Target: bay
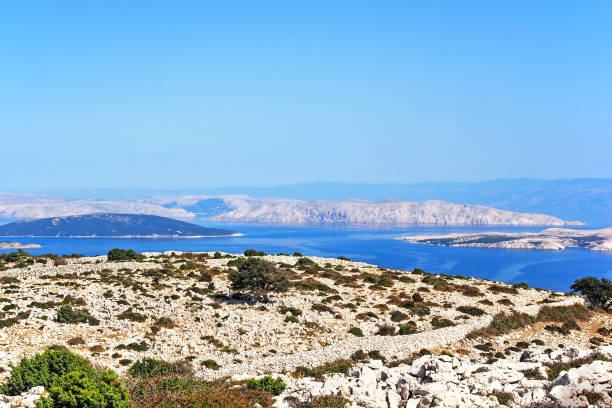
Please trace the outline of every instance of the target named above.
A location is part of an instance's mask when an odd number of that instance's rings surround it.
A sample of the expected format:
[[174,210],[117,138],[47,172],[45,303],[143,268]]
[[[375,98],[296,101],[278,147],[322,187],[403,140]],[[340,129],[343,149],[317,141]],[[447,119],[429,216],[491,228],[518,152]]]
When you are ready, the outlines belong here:
[[27,250],[34,254],[54,253],[60,255],[68,254],[97,255],[105,254],[112,248],[129,248],[139,252],[152,251],[217,251],[240,253],[249,248],[261,250],[271,254],[300,252],[307,256],[333,257],[344,256],[384,267],[410,270],[417,267],[432,273],[457,274],[511,283],[526,282],[531,286],[554,290],[569,291],[569,286],[575,279],[585,276],[605,277],[612,280],[612,253],[595,252],[582,249],[567,249],[562,251],[542,250],[514,250],[479,248],[458,248],[429,246],[396,240],[398,236],[460,232],[511,231],[538,231],[543,228],[489,227],[378,226],[293,226],[234,224],[216,224],[205,222],[197,222],[206,226],[228,228],[243,234],[243,236],[195,239],[73,238],[46,238],[24,237],[2,239],[7,240],[41,244],[41,248]]

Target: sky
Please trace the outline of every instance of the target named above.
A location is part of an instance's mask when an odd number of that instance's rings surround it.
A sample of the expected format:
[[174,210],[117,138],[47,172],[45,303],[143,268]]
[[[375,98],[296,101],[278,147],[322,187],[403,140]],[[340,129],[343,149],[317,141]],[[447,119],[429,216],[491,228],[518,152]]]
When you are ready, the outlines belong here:
[[522,177],[541,178],[612,177],[612,2],[606,1],[425,1],[319,1],[296,2],[108,1],[57,1],[1,2],[0,11],[0,191],[75,188],[178,188],[228,186],[265,186],[316,181],[383,182],[464,181]]

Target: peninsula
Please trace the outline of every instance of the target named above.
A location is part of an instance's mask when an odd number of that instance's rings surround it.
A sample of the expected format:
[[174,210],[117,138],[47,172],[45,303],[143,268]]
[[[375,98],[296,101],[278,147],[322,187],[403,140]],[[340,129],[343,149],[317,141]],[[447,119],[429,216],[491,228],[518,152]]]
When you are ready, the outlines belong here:
[[583,248],[596,251],[612,251],[612,227],[598,230],[580,230],[552,228],[539,232],[496,232],[431,235],[424,235],[403,237],[397,238],[414,243],[442,246],[517,249],[562,250],[568,248]]

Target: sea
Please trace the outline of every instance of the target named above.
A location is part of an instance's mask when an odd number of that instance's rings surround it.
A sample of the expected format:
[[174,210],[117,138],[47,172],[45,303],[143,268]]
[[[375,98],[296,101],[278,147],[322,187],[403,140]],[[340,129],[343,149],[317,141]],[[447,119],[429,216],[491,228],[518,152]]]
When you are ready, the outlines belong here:
[[541,227],[530,228],[508,227],[445,227],[423,226],[324,226],[302,225],[298,226],[251,224],[215,224],[203,221],[197,223],[205,226],[230,229],[244,235],[238,236],[194,239],[74,238],[45,238],[25,237],[0,239],[40,244],[41,248],[26,250],[33,254],[54,253],[60,255],[78,254],[85,255],[103,255],[113,248],[132,249],[139,252],[166,251],[220,251],[232,253],[241,253],[246,249],[253,248],[270,254],[299,252],[306,256],[335,257],[342,256],[388,268],[409,270],[420,268],[428,272],[467,276],[511,283],[525,282],[533,287],[569,292],[571,284],[580,277],[589,276],[612,279],[612,253],[599,252],[573,248],[559,251],[547,250],[519,250],[430,246],[399,241],[398,237],[412,235],[496,231],[541,231]]

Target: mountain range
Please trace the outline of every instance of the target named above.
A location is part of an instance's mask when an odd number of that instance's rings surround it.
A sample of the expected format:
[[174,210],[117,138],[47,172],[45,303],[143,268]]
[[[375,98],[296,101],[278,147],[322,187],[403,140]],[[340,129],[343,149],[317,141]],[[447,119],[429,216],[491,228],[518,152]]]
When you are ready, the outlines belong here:
[[[490,225],[500,223],[508,225],[574,225],[563,220],[579,220],[598,227],[612,226],[612,179],[537,180],[531,179],[512,179],[465,183],[359,184],[337,183],[312,183],[273,187],[238,187],[168,190],[102,190],[87,192],[61,192],[64,196],[4,193],[0,193],[0,219],[10,220],[87,214],[99,212],[149,214],[178,219],[209,219],[217,221],[236,221],[290,223],[423,223],[439,225]],[[546,214],[556,219],[548,219],[511,215],[502,211],[533,214]]]

